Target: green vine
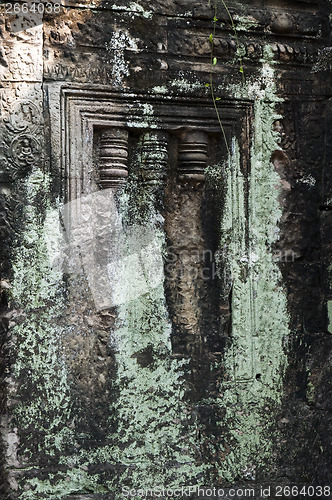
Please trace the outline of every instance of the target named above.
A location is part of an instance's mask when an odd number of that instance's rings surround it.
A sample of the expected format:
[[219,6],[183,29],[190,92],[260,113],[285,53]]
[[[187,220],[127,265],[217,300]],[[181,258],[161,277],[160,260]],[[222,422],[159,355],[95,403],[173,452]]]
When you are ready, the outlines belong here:
[[[210,57],[211,59],[210,82],[205,86],[210,87],[212,100],[223,136],[226,145],[228,156],[230,153],[230,149],[228,144],[226,135],[221,119],[217,104],[217,100],[218,101],[222,99],[220,97],[216,97],[214,92],[213,85],[213,67],[218,63],[217,57],[215,57],[213,52],[217,21],[218,21],[217,14],[217,0],[215,0],[214,5],[213,32],[209,36],[209,40],[211,44],[211,52]],[[242,74],[243,84],[246,85],[242,58],[240,54],[240,46],[236,29],[233,18],[224,0],[221,0],[221,2],[226,11],[231,23],[232,28],[235,36],[235,39],[239,55],[240,66],[239,70]],[[211,0],[209,0],[209,5],[211,5]]]

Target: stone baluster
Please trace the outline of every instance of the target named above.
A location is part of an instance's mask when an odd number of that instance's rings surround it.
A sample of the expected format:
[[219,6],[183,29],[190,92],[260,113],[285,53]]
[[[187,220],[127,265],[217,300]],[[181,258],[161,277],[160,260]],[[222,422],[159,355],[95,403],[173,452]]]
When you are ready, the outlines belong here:
[[200,183],[205,181],[205,173],[204,171],[207,165],[208,134],[202,132],[193,130],[183,132],[179,143],[178,156],[179,163],[178,168],[178,178],[180,182],[189,182]]
[[158,188],[162,187],[163,182],[166,177],[166,171],[168,159],[168,134],[161,131],[152,131],[144,134],[141,139],[140,156],[140,171],[143,182],[148,186]]
[[128,168],[127,164],[128,158],[128,131],[124,129],[112,127],[104,130],[101,135],[99,145],[99,184],[102,189],[117,187],[121,187],[126,183],[126,179],[128,175]]

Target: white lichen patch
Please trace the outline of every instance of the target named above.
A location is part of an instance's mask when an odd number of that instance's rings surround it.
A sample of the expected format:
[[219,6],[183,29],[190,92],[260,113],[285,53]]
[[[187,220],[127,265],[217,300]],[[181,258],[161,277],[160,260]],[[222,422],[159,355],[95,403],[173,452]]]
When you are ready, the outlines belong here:
[[111,57],[109,62],[112,66],[111,72],[112,76],[112,85],[117,87],[122,86],[124,78],[129,75],[129,64],[125,58],[125,51],[127,50],[138,51],[136,40],[132,38],[127,30],[120,30],[114,32],[109,42],[105,44],[107,51],[110,53]]
[[148,103],[140,103],[140,102],[136,105],[129,105],[128,107],[133,109],[133,115],[127,121],[127,126],[129,127],[154,129],[158,127],[158,120],[155,116],[154,109],[153,105]]
[[169,89],[165,86],[156,86],[152,88],[152,92],[156,93],[157,94],[167,94],[168,90]]
[[115,11],[120,11],[133,12],[134,14],[138,14],[145,18],[146,19],[151,19],[154,12],[145,10],[143,7],[136,2],[130,2],[129,6],[125,6],[123,5],[119,6],[115,4],[112,5],[112,9]]
[[191,79],[192,80],[188,80],[185,76],[185,72],[181,71],[179,73],[179,78],[171,80],[169,84],[170,86],[175,88],[181,91],[188,92],[193,92],[198,89],[202,89],[204,87],[203,86],[202,82],[190,75]]
[[244,31],[246,32],[252,28],[258,27],[260,25],[259,24],[255,18],[251,16],[243,16],[235,14],[233,16],[233,20],[236,21],[236,31]]
[[316,179],[311,175],[306,175],[308,176],[304,176],[296,181],[298,183],[307,185],[310,187],[314,187],[316,183]]

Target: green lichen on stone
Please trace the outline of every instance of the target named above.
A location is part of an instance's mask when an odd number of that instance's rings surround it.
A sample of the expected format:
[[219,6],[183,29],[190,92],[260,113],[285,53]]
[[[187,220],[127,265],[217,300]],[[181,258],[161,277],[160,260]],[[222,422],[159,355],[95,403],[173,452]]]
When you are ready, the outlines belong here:
[[[221,233],[221,248],[227,257],[226,264],[229,268],[233,288],[232,303],[232,345],[225,354],[225,379],[221,392],[219,404],[225,409],[225,420],[219,424],[230,429],[230,451],[225,461],[220,463],[219,474],[224,480],[233,481],[240,478],[255,479],[257,469],[269,470],[275,457],[274,440],[269,429],[273,422],[276,406],[281,402],[283,374],[286,362],[285,343],[289,334],[286,295],[282,285],[281,273],[273,256],[273,245],[278,237],[278,222],[282,213],[278,199],[278,176],[270,160],[273,150],[278,149],[277,136],[273,131],[273,122],[280,117],[275,113],[275,105],[280,100],[276,97],[272,68],[264,61],[261,81],[257,78],[245,88],[229,89],[238,97],[254,97],[254,130],[250,162],[248,205],[248,217],[246,213],[244,198],[244,179],[240,167],[239,149],[235,139],[232,144],[232,154],[227,166],[227,186]],[[248,240],[244,239],[248,223]]]
[[[121,499],[121,485],[136,488],[162,486],[172,488],[205,483],[211,465],[198,462],[201,431],[199,420],[185,394],[189,361],[172,357],[171,328],[162,280],[152,286],[152,275],[147,272],[149,253],[145,254],[145,269],[149,290],[133,298],[131,289],[137,260],[128,260],[121,295],[130,297],[118,307],[116,328],[110,334],[117,370],[113,386],[118,398],[104,411],[109,428],[107,444],[75,451],[75,429],[72,394],[66,349],[67,326],[61,316],[66,307],[61,273],[50,266],[57,255],[60,236],[58,209],[52,209],[48,201],[49,180],[40,170],[34,169],[25,183],[24,231],[14,256],[12,294],[13,307],[19,312],[12,334],[16,359],[13,368],[13,383],[20,402],[15,406],[13,424],[24,432],[21,452],[27,462],[36,463],[36,471],[42,471],[43,463],[38,463],[40,455],[48,463],[66,466],[68,471],[50,475],[44,480],[35,478],[21,481],[22,492],[20,498],[61,498],[69,494],[112,492]],[[289,332],[286,299],[280,272],[273,255],[273,245],[278,237],[278,222],[282,213],[278,200],[278,177],[270,161],[271,153],[279,147],[271,124],[280,117],[275,113],[276,97],[270,49],[266,49],[262,63],[261,77],[247,83],[245,88],[229,85],[229,94],[236,99],[249,98],[254,101],[254,121],[247,199],[245,177],[241,170],[241,157],[238,141],[233,137],[231,155],[222,168],[225,194],[220,246],[224,259],[226,277],[232,287],[232,344],[226,350],[223,362],[224,379],[218,398],[201,403],[218,405],[225,415],[217,424],[225,437],[225,446],[219,450],[224,458],[217,464],[220,480],[231,482],[240,479],[254,479],[261,464],[266,472],[273,465],[274,455],[273,440],[269,430],[282,395],[282,379],[286,362],[284,344]],[[120,203],[127,237],[135,222],[137,239],[127,239],[129,255],[149,246],[152,235],[159,254],[164,256],[166,247],[162,216],[153,210],[152,197],[142,190],[140,177],[134,173]],[[137,128],[158,128],[153,106],[145,104],[140,107],[140,119],[127,124]],[[188,82],[182,74],[169,85],[187,93],[202,87],[201,82]],[[91,464],[114,466],[115,473],[101,480],[99,474],[89,474],[87,470]],[[129,69],[126,64],[114,78],[119,85]],[[209,178],[221,182],[217,167],[207,171]],[[155,261],[151,258],[151,268],[158,277],[164,269],[154,269]],[[124,47],[120,45],[121,64]],[[134,214],[133,198],[138,208]],[[160,87],[158,91],[163,94],[166,88]]]
[[238,32],[242,31],[247,32],[249,29],[258,27],[259,25],[256,19],[251,16],[243,16],[235,14],[234,16],[233,14],[233,18],[236,23],[236,32]]
[[[15,361],[12,372],[12,379],[19,402],[15,406],[12,423],[22,434],[20,451],[26,461],[37,464],[40,456],[44,456],[46,461],[50,460],[61,452],[73,439],[70,390],[66,365],[63,354],[63,334],[64,328],[61,324],[61,312],[64,307],[62,275],[56,269],[52,269],[51,264],[60,234],[58,222],[58,212],[48,206],[47,195],[49,188],[49,179],[40,169],[34,169],[26,181],[22,195],[26,203],[23,209],[22,223],[23,229],[20,240],[20,245],[16,248],[13,260],[12,306],[17,310],[17,318],[11,331]],[[46,210],[47,216],[45,221],[43,215]]]
[[[310,404],[314,404],[315,402],[315,396],[316,394],[315,387],[314,383],[310,380],[309,380],[306,386],[306,396],[307,400]],[[308,376],[310,379],[310,373],[309,371]]]
[[35,478],[26,480],[26,484],[30,486],[31,490],[24,492],[21,497],[23,499],[33,499],[33,500],[41,498],[50,499],[59,499],[78,492],[87,493],[104,493],[108,490],[97,482],[99,482],[98,474],[92,475],[81,469],[73,469],[68,471],[65,473],[49,474],[49,479],[42,481]]
[[331,333],[332,333],[332,300],[328,300],[330,301],[327,301],[328,319],[328,332]]
[[[127,225],[126,231],[129,253],[137,253],[140,249],[150,287],[149,292],[132,297],[132,277],[137,274],[137,260],[131,260],[135,267],[126,269],[127,279],[122,280],[121,289],[122,295],[128,293],[128,300],[124,300],[118,311],[117,327],[114,332],[114,338],[116,353],[118,398],[112,411],[117,421],[116,432],[108,437],[114,442],[109,459],[116,464],[126,468],[107,483],[110,490],[117,494],[120,485],[138,489],[142,487],[152,488],[159,485],[171,488],[197,483],[205,467],[197,465],[195,440],[197,431],[197,423],[191,414],[190,406],[184,396],[185,390],[184,379],[188,369],[188,360],[180,360],[172,357],[171,339],[171,326],[164,294],[163,277],[164,272],[162,259],[156,261],[153,255],[163,256],[166,245],[161,216],[153,207],[151,200],[137,197],[140,180],[132,177],[132,184],[129,188],[130,196],[136,200],[137,208],[136,213],[128,200],[122,203],[123,217]],[[149,218],[144,217],[145,212],[139,204],[149,203]],[[153,238],[154,252],[147,251]],[[156,276],[160,276],[160,280],[152,285]],[[130,238],[130,231],[134,231],[134,237]]]

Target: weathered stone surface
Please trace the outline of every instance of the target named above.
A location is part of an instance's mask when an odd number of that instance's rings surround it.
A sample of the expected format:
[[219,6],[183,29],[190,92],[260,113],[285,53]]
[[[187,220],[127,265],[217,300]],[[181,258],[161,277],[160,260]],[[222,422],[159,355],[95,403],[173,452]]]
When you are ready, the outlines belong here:
[[331,484],[331,343],[332,319],[331,258],[331,111],[329,77],[329,2],[323,0],[226,2],[179,0],[64,1],[59,9],[42,14],[4,13],[0,21],[1,50],[0,181],[1,286],[0,397],[2,442],[0,447],[1,499],[123,499],[123,488],[209,486],[238,488],[282,485]]

